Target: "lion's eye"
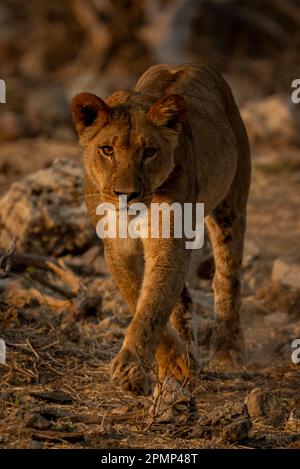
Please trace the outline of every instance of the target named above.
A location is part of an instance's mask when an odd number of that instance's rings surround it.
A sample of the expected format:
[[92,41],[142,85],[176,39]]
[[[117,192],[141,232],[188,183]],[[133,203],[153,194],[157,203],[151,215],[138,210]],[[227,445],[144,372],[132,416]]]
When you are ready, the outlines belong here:
[[107,145],[103,146],[98,146],[98,148],[101,154],[105,156],[111,156],[113,153],[113,147],[109,146],[110,145]]
[[154,156],[155,152],[156,154],[157,149],[154,147],[146,147],[144,150],[144,157],[147,158]]

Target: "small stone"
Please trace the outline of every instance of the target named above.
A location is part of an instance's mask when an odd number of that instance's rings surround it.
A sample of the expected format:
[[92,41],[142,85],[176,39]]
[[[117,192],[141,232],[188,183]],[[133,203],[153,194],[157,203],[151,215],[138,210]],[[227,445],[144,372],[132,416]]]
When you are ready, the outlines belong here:
[[272,282],[278,282],[284,285],[298,289],[300,289],[300,263],[297,263],[288,258],[279,258],[274,261],[272,271]]
[[264,317],[264,324],[269,328],[273,327],[275,326],[279,328],[281,327],[289,321],[289,317],[287,313],[282,311],[276,311],[278,312],[271,313]]
[[265,433],[264,438],[266,445],[265,447],[270,448],[286,448],[293,440],[294,436],[285,432],[274,432],[270,433]]
[[[278,282],[268,282],[261,287],[257,288],[256,294],[257,298],[262,306],[267,310],[272,312],[276,314],[281,313],[287,313],[289,322],[292,317],[298,318],[300,309],[300,289],[295,289],[282,284]],[[278,323],[278,319],[277,320],[274,315],[273,319]],[[282,315],[277,318],[284,319]],[[278,324],[278,327],[283,327],[281,326]]]
[[222,436],[223,441],[225,441],[231,443],[242,441],[248,438],[250,430],[252,425],[250,419],[246,417],[242,417],[228,425],[223,429]]
[[55,420],[59,418],[66,417],[70,417],[70,413],[66,411],[60,407],[58,407],[50,405],[43,405],[36,411],[40,414],[45,418],[49,420]]
[[75,309],[75,319],[82,319],[86,317],[101,317],[102,295],[98,294],[90,294],[85,296],[77,298],[74,303]]
[[254,388],[245,398],[245,402],[249,414],[252,419],[261,418],[268,425],[275,427],[279,427],[283,424],[287,417],[287,411],[282,402],[281,398],[275,393],[268,393],[258,388]]
[[8,401],[14,397],[14,395],[13,391],[8,390],[6,391],[1,391],[0,394],[0,400],[4,401]]
[[33,397],[41,399],[50,402],[64,404],[68,404],[73,402],[73,398],[68,394],[63,391],[59,390],[53,390],[51,391],[32,392],[31,394]]
[[299,431],[300,433],[300,410],[293,408],[291,412],[289,417],[286,423],[286,429],[290,431],[298,433]]
[[247,407],[248,412],[251,418],[255,419],[264,415],[264,396],[262,391],[258,388],[254,388],[246,397],[245,399],[245,403]]
[[252,145],[262,144],[271,142],[278,145],[292,143],[297,137],[297,119],[293,112],[293,105],[291,101],[290,96],[286,95],[277,94],[261,99],[250,100],[242,107],[241,114],[246,126],[250,141]]
[[172,378],[169,378],[164,381],[162,385],[158,385],[155,387],[153,395],[154,399],[154,404],[149,408],[148,423],[167,423],[171,422],[180,425],[185,424],[195,419],[196,412],[194,396],[189,393],[188,390],[183,388],[177,381]]
[[34,428],[38,430],[48,430],[51,426],[52,425],[49,421],[39,414],[37,413],[29,413],[29,412],[24,415],[24,423],[26,427],[29,427]]
[[89,424],[95,424],[100,425],[103,419],[103,417],[101,417],[92,413],[90,414],[86,413],[82,413],[84,414],[72,415],[72,422],[75,422]]
[[300,439],[298,439],[292,442],[288,445],[288,448],[293,449],[300,449]]
[[[298,373],[298,371],[289,371],[284,374],[284,379],[290,381],[295,382],[300,388],[300,369]],[[290,383],[289,384],[290,386]]]
[[30,443],[30,449],[43,449],[43,443],[40,441],[35,440],[31,440]]
[[210,422],[212,426],[226,425],[230,423],[235,419],[243,417],[247,417],[247,413],[246,408],[244,403],[239,401],[235,402],[231,402],[229,401],[222,405],[214,408],[208,416]]
[[286,417],[286,413],[282,407],[280,405],[278,409],[274,407],[270,410],[267,421],[268,424],[274,427],[278,427],[282,425],[285,421]]

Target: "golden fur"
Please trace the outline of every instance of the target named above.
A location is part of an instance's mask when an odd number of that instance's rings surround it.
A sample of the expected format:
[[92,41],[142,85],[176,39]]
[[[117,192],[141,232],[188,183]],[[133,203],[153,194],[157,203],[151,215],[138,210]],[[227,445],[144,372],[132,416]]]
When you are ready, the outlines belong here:
[[[97,224],[96,207],[102,200],[116,204],[118,194],[128,194],[134,201],[180,203],[202,201],[205,205],[205,221],[214,253],[216,269],[213,284],[215,296],[216,327],[211,339],[211,360],[213,364],[229,365],[239,363],[244,356],[244,344],[239,322],[240,292],[240,269],[242,260],[247,200],[250,180],[250,153],[246,132],[229,87],[221,76],[209,66],[196,64],[181,65],[159,65],[151,67],[142,75],[133,91],[118,91],[105,101],[89,93],[81,93],[73,99],[72,110],[81,143],[84,147],[86,182],[86,201],[93,223]],[[151,388],[151,379],[148,367],[153,365],[155,357],[160,378],[172,375],[184,384],[193,376],[195,362],[191,352],[190,310],[191,303],[186,284],[191,258],[191,251],[185,249],[184,239],[168,239],[104,239],[105,255],[108,267],[133,316],[121,348],[112,365],[112,379],[125,389],[147,394]],[[108,157],[100,153],[99,146],[113,147],[113,155]],[[153,148],[157,150],[152,157],[145,157],[145,148]]]

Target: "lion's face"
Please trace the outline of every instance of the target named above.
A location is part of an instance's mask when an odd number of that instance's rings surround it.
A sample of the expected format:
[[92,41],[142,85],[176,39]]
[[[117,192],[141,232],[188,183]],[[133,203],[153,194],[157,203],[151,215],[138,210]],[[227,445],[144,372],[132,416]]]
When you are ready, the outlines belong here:
[[149,98],[140,98],[120,102],[114,96],[120,97],[122,92],[112,96],[106,103],[96,96],[88,93],[81,93],[73,98],[72,109],[73,117],[80,139],[81,144],[85,146],[85,163],[86,169],[94,184],[101,193],[104,201],[117,203],[119,195],[127,195],[127,201],[146,201],[162,185],[172,171],[174,164],[174,154],[186,109],[184,99],[176,95],[167,95],[156,102]]

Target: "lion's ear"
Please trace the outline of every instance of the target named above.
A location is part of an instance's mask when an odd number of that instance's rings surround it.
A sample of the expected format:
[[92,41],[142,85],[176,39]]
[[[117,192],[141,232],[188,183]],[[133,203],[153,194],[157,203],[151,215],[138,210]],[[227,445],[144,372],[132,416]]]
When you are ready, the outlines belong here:
[[171,94],[170,95],[166,95],[161,98],[152,106],[148,112],[148,118],[155,126],[160,127],[164,126],[170,128],[175,131],[180,130],[180,125],[184,120],[186,116],[187,112],[187,108],[185,99],[179,95]]
[[79,136],[81,136],[82,132],[88,127],[92,126],[98,118],[97,124],[102,125],[106,122],[109,114],[109,108],[103,100],[97,96],[91,93],[84,92],[77,95],[73,98],[72,103],[72,116]]

